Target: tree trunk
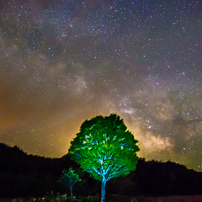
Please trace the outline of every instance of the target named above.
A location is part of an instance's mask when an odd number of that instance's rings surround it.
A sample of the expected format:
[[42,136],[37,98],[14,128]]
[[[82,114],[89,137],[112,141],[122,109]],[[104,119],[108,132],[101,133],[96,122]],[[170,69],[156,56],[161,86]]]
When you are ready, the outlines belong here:
[[103,202],[105,199],[105,189],[106,183],[106,179],[103,177],[102,181],[101,184],[102,182],[101,187],[101,202]]
[[73,196],[73,192],[72,191],[73,187],[71,185],[70,187],[70,194],[72,199]]

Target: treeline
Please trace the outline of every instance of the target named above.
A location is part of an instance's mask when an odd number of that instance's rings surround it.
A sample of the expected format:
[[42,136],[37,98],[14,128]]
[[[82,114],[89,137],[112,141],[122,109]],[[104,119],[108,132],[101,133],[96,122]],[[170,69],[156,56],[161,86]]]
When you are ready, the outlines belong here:
[[[16,146],[10,147],[0,143],[0,198],[15,197],[31,197],[44,196],[50,194],[51,192],[55,194],[68,192],[69,190],[61,185],[58,180],[63,170],[69,168],[70,166],[79,174],[81,181],[76,184],[73,191],[75,195],[85,196],[86,195],[95,195],[100,193],[100,182],[90,178],[87,173],[82,171],[77,164],[70,160],[68,154],[60,158],[46,158],[38,156],[28,155],[21,150]],[[187,169],[185,166],[170,162],[165,163],[153,161],[146,161],[143,159],[139,159],[136,171],[132,172],[127,176],[122,178],[115,178],[110,180],[107,184],[106,189],[106,193],[111,194],[134,196],[143,195],[147,196],[178,195],[189,195],[202,194],[202,173]]]

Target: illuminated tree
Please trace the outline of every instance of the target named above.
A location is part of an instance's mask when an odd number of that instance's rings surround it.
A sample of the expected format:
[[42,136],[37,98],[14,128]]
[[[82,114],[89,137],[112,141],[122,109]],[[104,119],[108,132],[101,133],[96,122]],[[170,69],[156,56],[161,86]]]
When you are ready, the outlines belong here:
[[78,174],[74,172],[74,170],[70,167],[68,171],[66,170],[65,169],[62,173],[62,175],[59,180],[60,183],[67,187],[69,187],[70,191],[71,199],[73,196],[73,186],[76,182],[81,181]]
[[79,132],[71,143],[69,151],[70,158],[79,164],[83,170],[88,172],[90,176],[100,181],[101,181],[101,202],[105,199],[105,188],[106,182],[115,177],[124,176],[128,175],[130,172],[135,170],[138,159],[136,152],[140,150],[136,144],[138,141],[134,139],[133,134],[128,130],[123,121],[116,114],[112,114],[106,117],[100,116],[95,117],[90,120],[84,121],[80,128],[80,132]]

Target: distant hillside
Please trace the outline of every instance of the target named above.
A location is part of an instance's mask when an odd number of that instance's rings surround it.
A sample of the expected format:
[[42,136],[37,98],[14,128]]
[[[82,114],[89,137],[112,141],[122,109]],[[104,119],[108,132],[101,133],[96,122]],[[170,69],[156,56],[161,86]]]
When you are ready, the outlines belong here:
[[[4,144],[0,143],[0,198],[11,197],[44,196],[52,190],[55,193],[63,193],[69,191],[57,182],[63,170],[68,169],[71,165],[79,174],[82,180],[73,188],[76,195],[93,195],[100,192],[100,182],[97,181],[89,177],[87,173],[82,171],[77,164],[70,160],[68,154],[60,158],[48,158],[32,155],[28,155],[16,146],[10,147]],[[143,159],[139,159],[136,171],[132,172],[127,176],[123,178],[116,178],[112,179],[107,183],[106,190],[106,194],[117,194],[134,196],[141,195],[155,196],[166,195],[185,195],[202,194],[202,173],[187,169],[185,166],[170,162],[165,163],[153,161],[146,161]]]

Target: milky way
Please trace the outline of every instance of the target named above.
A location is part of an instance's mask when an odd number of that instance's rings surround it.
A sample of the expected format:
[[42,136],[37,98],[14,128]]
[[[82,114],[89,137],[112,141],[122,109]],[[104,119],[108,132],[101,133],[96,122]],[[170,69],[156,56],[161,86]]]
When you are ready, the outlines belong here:
[[147,1],[127,0],[101,1],[94,0],[78,1],[68,0],[54,1],[50,0],[36,1],[8,1],[0,0],[0,119],[0,141],[12,146],[17,144],[24,152],[50,157],[61,157],[67,153],[70,141],[74,138],[84,120],[89,119],[97,115],[108,115],[112,113],[118,114],[124,121],[128,128],[139,142],[140,151],[137,155],[148,160],[152,159],[166,161],[170,160],[184,165],[195,170],[202,171],[202,20],[202,1]]

